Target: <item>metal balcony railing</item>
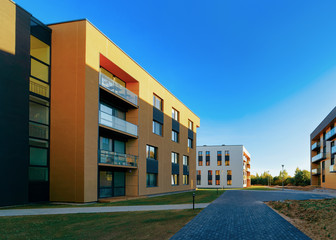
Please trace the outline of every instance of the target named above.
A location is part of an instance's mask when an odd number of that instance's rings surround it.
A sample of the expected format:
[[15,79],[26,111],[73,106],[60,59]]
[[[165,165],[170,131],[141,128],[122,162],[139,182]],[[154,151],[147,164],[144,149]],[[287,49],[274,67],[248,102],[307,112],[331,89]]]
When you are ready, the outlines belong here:
[[137,161],[138,157],[133,155],[113,152],[103,150],[99,150],[99,163],[124,166],[137,167]]
[[138,96],[126,88],[116,82],[102,73],[100,73],[99,82],[100,85],[110,91],[117,95],[123,99],[137,106],[138,106]]
[[312,162],[315,162],[326,158],[326,153],[324,152],[322,152],[316,155],[317,156],[312,157]]
[[312,169],[312,175],[317,175],[321,174],[321,168],[314,168],[316,169]]
[[29,87],[30,91],[32,92],[48,98],[49,98],[49,86],[46,84],[40,83],[36,80],[30,80]]
[[329,132],[327,132],[325,136],[326,136],[326,140],[328,140],[336,136],[336,127],[332,128]]
[[137,125],[135,125],[124,120],[111,115],[107,113],[100,110],[99,111],[99,124],[105,125],[106,126],[128,134],[133,135],[137,137],[137,132],[138,130]]

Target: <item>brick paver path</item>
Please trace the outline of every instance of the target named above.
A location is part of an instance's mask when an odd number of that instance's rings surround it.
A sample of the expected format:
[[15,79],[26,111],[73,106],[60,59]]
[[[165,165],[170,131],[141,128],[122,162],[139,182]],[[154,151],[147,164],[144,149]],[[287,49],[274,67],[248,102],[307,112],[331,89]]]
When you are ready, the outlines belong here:
[[217,239],[261,239],[265,240],[272,239],[276,240],[289,239],[311,239],[304,234],[263,203],[265,201],[270,201],[291,199],[293,200],[320,199],[332,197],[326,194],[315,194],[310,192],[296,191],[254,191],[243,190],[241,191],[231,190],[225,192],[217,199],[199,214],[171,238],[172,240],[183,239],[201,240],[210,239],[212,240]]

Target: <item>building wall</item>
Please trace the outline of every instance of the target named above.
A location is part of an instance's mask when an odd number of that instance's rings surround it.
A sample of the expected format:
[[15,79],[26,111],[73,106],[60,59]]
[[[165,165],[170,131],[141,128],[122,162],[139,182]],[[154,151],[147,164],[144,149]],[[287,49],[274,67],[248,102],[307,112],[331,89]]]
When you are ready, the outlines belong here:
[[[197,185],[198,188],[240,188],[244,187],[243,182],[244,179],[243,174],[243,151],[245,150],[242,145],[238,145],[234,146],[226,145],[228,146],[197,146],[196,170],[201,170],[201,185]],[[220,178],[220,184],[219,186],[215,184],[215,174],[216,170],[220,170],[221,175]],[[217,166],[217,151],[222,151],[222,166]],[[227,170],[232,170],[232,185],[227,185]],[[228,150],[230,154],[230,165],[225,167],[225,151]],[[203,166],[198,166],[198,152],[202,150],[203,156]],[[213,184],[208,186],[208,171],[212,169],[213,179]],[[206,151],[210,151],[210,166],[206,166]],[[246,151],[245,151],[248,155],[250,154]]]
[[[195,166],[193,161],[190,161],[190,185],[186,186],[181,185],[177,186],[171,186],[170,178],[171,176],[171,151],[180,153],[180,183],[182,183],[182,155],[188,155],[190,160],[196,156],[195,146],[193,149],[188,149],[187,144],[188,129],[187,131],[188,118],[194,122],[194,147],[196,143],[196,126],[200,125],[199,118],[193,113],[182,103],[127,55],[97,29],[91,23],[86,22],[87,31],[86,48],[86,65],[99,73],[99,53],[102,54],[138,81],[139,87],[126,85],[135,92],[139,94],[139,115],[137,120],[136,116],[132,119],[126,119],[131,122],[138,123],[138,150],[135,146],[129,153],[139,156],[138,165],[138,172],[133,173],[138,175],[138,185],[139,187],[137,195],[145,195],[166,192],[187,190],[195,188]],[[146,188],[146,144],[158,147],[159,157],[158,155],[159,162],[158,187]],[[163,137],[156,135],[152,132],[153,110],[153,92],[163,99],[164,127]],[[172,122],[171,118],[172,110],[172,106],[180,112],[180,143],[176,143],[171,140],[171,130]]]
[[[317,150],[312,151],[312,145],[317,142],[321,143],[320,144],[320,152],[323,152],[324,145],[323,136],[324,133],[328,133],[336,122],[336,106],[311,134],[311,142],[310,146],[311,158],[310,160],[311,164],[311,170],[317,168],[321,169],[320,175],[311,175],[311,184],[314,185],[320,186],[324,188],[329,188],[336,189],[336,172],[330,172],[331,160],[332,155],[331,152],[331,143],[336,142],[335,138],[329,140],[325,142],[326,149],[325,147],[326,158],[316,162],[312,162],[312,158],[317,155]],[[322,181],[322,165],[323,161],[325,164],[325,171],[324,169],[325,177],[325,182]]]
[[[52,38],[52,74],[53,83],[51,89],[52,101],[51,110],[51,201],[72,201],[85,202],[97,200],[98,113],[99,99],[99,86],[100,54],[115,64],[128,76],[136,81],[127,82],[126,87],[139,96],[139,109],[128,110],[125,120],[138,125],[138,139],[127,141],[126,153],[139,156],[138,163],[138,170],[126,171],[126,195],[134,196],[195,189],[195,164],[193,160],[196,156],[196,126],[200,125],[199,118],[168,91],[88,21],[77,21],[50,25],[53,31]],[[159,162],[158,187],[146,188],[146,144],[158,147],[159,151]],[[153,108],[153,92],[164,100],[164,129],[163,137],[152,134]],[[180,186],[171,186],[171,151],[180,153]],[[176,143],[171,140],[172,120],[172,106],[180,112],[180,143]],[[182,178],[183,172],[182,155],[189,155],[190,173],[190,184],[186,186],[182,185]],[[190,150],[187,146],[188,133],[187,126],[189,118],[194,124],[194,148]]]
[[[55,25],[50,26],[52,30],[52,50],[51,54],[52,58],[51,77],[52,81],[51,88],[51,96],[53,100],[51,103],[51,120],[50,129],[51,133],[50,148],[50,201],[70,201],[75,202],[96,201],[97,190],[91,190],[96,194],[92,197],[87,197],[84,192],[85,184],[85,126],[85,106],[86,100],[85,89],[86,85],[85,78],[86,74],[85,57],[85,32],[86,26],[84,22]],[[96,183],[97,177],[96,176],[90,180]],[[95,166],[92,171],[97,168]]]
[[1,134],[0,145],[0,206],[26,203],[28,200],[28,174],[29,152],[28,142],[29,136],[28,120],[29,118],[29,84],[30,62],[30,21],[31,15],[10,1],[0,1],[0,80],[0,130]]

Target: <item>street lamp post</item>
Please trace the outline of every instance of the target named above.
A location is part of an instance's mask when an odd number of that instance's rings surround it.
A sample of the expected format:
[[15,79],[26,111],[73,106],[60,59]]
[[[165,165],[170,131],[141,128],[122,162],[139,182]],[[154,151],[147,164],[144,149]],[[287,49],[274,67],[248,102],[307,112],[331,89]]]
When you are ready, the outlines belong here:
[[282,191],[284,191],[284,165],[282,165]]

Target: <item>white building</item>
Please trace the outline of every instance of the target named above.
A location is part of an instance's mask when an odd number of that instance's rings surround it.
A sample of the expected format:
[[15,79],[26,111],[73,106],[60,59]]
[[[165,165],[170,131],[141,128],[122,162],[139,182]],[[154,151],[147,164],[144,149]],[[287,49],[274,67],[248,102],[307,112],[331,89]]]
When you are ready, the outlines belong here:
[[197,183],[197,188],[236,188],[249,187],[251,183],[250,176],[250,154],[243,145],[220,145],[210,146],[205,145],[201,146],[197,146],[197,161],[196,165]]

